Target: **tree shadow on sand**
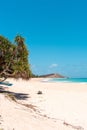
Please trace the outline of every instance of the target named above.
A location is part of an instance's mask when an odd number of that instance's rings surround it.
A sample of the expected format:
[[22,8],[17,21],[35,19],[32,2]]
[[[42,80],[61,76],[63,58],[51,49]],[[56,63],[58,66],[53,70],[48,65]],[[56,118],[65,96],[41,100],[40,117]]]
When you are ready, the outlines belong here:
[[30,98],[29,94],[21,93],[17,93],[8,91],[3,88],[3,86],[0,86],[0,93],[6,94],[5,95],[6,97],[16,102],[17,103],[22,105],[28,108],[34,110],[32,111],[37,111],[36,106],[35,106],[31,104],[26,104],[16,101],[19,100],[27,100],[25,99]]
[[29,95],[30,94],[22,93],[17,93],[8,91],[3,88],[3,86],[0,86],[0,93],[9,94],[15,97],[15,99],[20,100],[27,100],[25,99],[30,98]]

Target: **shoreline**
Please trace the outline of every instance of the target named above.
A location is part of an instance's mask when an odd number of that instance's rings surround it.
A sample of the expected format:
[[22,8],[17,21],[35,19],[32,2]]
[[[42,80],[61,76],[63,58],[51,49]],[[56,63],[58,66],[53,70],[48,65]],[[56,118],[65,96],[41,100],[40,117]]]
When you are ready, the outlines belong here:
[[[3,120],[4,120],[2,124],[3,124],[3,128],[5,128],[5,130],[8,130],[4,127],[8,126],[9,126],[9,130],[13,130],[10,128],[10,124],[9,120],[11,119],[12,120],[11,123],[15,130],[24,130],[23,127],[24,124],[26,129],[27,130],[29,130],[31,126],[31,130],[49,130],[47,129],[54,130],[74,130],[78,127],[79,127],[78,130],[80,130],[80,126],[81,128],[81,130],[86,130],[87,126],[87,116],[86,118],[87,112],[87,84],[73,83],[64,83],[56,82],[58,83],[40,82],[44,79],[42,78],[34,78],[27,81],[21,79],[17,80],[12,79],[8,79],[6,80],[13,84],[13,86],[9,86],[6,90],[11,92],[15,94],[20,97],[17,101],[19,103],[28,105],[29,104],[33,105],[31,106],[36,106],[36,112],[28,112],[32,110],[27,108],[26,108],[23,106],[16,104],[10,101],[5,100],[4,96],[1,103],[1,104],[0,108]],[[17,127],[17,122],[15,122],[16,119],[20,122],[18,128]],[[42,116],[43,114],[43,117],[41,117],[38,114],[39,111]],[[37,94],[39,90],[40,92],[41,90],[42,94]],[[20,120],[22,113],[23,115],[21,122]],[[12,116],[10,117],[9,117],[9,113],[10,113],[14,113],[10,115]],[[20,110],[24,109],[26,111],[25,112]],[[38,127],[40,122],[41,122],[40,127]],[[14,108],[21,108],[15,110]],[[10,111],[9,111],[10,106],[11,107]],[[1,93],[0,97],[1,99],[1,95],[2,95]],[[36,115],[36,118],[32,118],[35,117]],[[31,123],[30,124],[29,122],[33,122]],[[2,106],[3,106],[2,109],[1,106]],[[6,105],[6,108],[3,108],[5,107]],[[29,123],[29,126],[27,124]],[[15,116],[14,114],[15,112]],[[26,114],[27,112],[27,116]]]

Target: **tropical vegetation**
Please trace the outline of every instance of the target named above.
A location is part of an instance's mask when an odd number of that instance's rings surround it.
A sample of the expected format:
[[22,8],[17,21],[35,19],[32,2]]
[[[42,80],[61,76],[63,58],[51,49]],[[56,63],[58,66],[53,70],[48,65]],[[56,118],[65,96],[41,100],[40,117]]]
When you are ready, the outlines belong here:
[[27,48],[25,43],[25,39],[22,36],[18,35],[15,38],[14,43],[10,42],[8,39],[3,36],[0,36],[0,77],[8,78],[9,77],[19,78],[28,79],[32,76],[32,73],[30,68],[29,59],[29,52]]

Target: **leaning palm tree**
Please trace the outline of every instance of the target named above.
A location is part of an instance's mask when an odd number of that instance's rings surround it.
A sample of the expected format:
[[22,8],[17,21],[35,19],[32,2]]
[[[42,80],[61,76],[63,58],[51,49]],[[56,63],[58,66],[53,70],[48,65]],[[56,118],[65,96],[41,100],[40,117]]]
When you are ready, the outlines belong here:
[[13,72],[12,65],[14,57],[13,52],[15,50],[15,46],[13,44],[12,45],[10,41],[2,36],[0,36],[0,77],[5,77],[5,78],[11,75],[13,75]]

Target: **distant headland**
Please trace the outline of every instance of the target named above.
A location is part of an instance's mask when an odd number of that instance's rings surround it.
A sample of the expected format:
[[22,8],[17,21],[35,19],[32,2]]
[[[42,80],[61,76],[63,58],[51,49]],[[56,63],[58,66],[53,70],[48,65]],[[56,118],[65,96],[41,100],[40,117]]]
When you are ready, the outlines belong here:
[[68,77],[60,75],[61,74],[56,73],[52,73],[52,74],[41,75],[38,77],[47,78],[68,78]]

